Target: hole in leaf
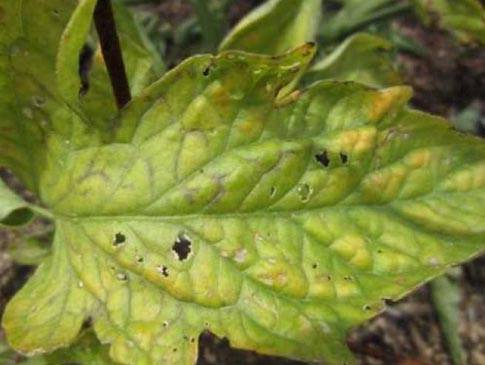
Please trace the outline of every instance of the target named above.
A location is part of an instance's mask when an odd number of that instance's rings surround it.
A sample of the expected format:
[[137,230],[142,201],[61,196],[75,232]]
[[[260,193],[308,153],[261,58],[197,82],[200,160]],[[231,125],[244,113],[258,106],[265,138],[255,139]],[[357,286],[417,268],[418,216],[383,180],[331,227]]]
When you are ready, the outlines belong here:
[[312,266],[313,269],[316,269],[318,266],[318,264],[314,263]]
[[346,281],[353,281],[353,280],[352,276],[345,276],[342,278]]
[[202,73],[204,77],[205,76],[206,77],[210,75],[210,67],[206,67],[203,71]]
[[116,277],[119,281],[127,281],[128,277],[126,273],[123,273],[121,272],[117,274]]
[[367,304],[363,306],[363,310],[366,311],[370,311],[372,309],[370,305]]
[[79,66],[78,71],[81,83],[79,91],[79,95],[82,96],[86,95],[90,87],[89,74],[92,66],[94,54],[94,50],[88,45],[84,45],[80,53],[79,58]]
[[126,236],[124,234],[120,233],[116,233],[114,238],[113,241],[113,245],[116,246],[122,245],[126,240]]
[[186,260],[191,252],[191,245],[192,243],[188,237],[182,234],[177,237],[177,238],[172,247],[173,252],[177,255],[179,261],[183,261]]
[[144,258],[143,256],[138,255],[135,257],[137,262],[139,263],[143,263],[145,259]]
[[305,183],[298,185],[297,190],[297,192],[299,196],[301,201],[304,203],[308,202],[313,192],[313,188],[307,184]]
[[158,268],[159,272],[165,277],[168,277],[169,276],[169,272],[168,268],[164,265]]
[[346,164],[348,162],[348,158],[347,154],[344,153],[340,153],[340,158],[343,164]]
[[326,167],[328,167],[330,163],[329,157],[328,159],[328,154],[326,150],[324,150],[324,151],[315,155],[315,160],[323,166]]
[[16,210],[15,210],[10,214],[2,220],[0,222],[1,223],[7,226],[18,226],[26,223],[32,219],[34,215],[30,209],[26,208],[21,208]]

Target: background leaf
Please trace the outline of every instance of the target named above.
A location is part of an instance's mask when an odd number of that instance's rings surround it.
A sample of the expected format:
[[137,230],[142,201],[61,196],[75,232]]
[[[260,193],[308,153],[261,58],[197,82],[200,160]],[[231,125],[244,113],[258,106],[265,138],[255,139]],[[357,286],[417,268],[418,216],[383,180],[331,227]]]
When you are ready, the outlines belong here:
[[[307,45],[277,58],[232,51],[190,58],[140,93],[108,126],[85,111],[68,108],[55,87],[46,112],[53,126],[39,142],[40,161],[38,179],[32,180],[41,200],[55,214],[56,228],[52,254],[8,306],[2,321],[10,343],[19,351],[30,354],[55,350],[74,341],[85,319],[92,319],[97,336],[109,345],[113,360],[127,364],[192,364],[197,359],[197,337],[204,329],[230,339],[233,346],[281,356],[339,364],[352,358],[344,342],[348,329],[382,311],[384,299],[398,299],[422,283],[444,272],[447,268],[479,254],[484,249],[485,151],[483,141],[454,132],[444,120],[404,107],[412,93],[404,86],[379,91],[351,82],[319,82],[306,89],[281,96],[281,90],[294,82],[313,57],[313,48]],[[33,9],[32,4],[16,16],[16,8],[0,2],[11,22],[2,35],[2,47],[8,50],[23,33],[16,28]],[[36,78],[15,68],[10,77],[37,85]],[[9,93],[23,94],[25,89],[10,87],[4,97],[9,102],[15,99]],[[36,73],[28,46],[23,51],[27,66]],[[19,128],[30,120],[19,119],[6,127]],[[12,68],[9,53],[0,60]],[[13,147],[23,141],[13,138]]]
[[320,44],[330,44],[342,40],[354,32],[359,31],[371,24],[390,17],[393,17],[409,8],[409,4],[395,0],[368,0],[364,1],[358,0],[324,0],[324,20],[320,26],[319,37]]
[[483,45],[485,42],[485,10],[482,3],[477,0],[457,0],[453,1],[447,0],[412,0],[422,18],[428,25],[434,23],[453,32],[462,42],[478,42]]
[[375,87],[383,87],[397,85],[402,83],[401,77],[393,65],[391,54],[393,47],[392,43],[382,38],[370,34],[362,33],[357,33],[347,39],[331,53],[327,55],[313,65],[305,74],[303,78],[303,82],[308,84],[314,81],[329,79],[344,81],[354,81]]
[[282,53],[308,42],[314,41],[317,29],[319,25],[322,0],[269,0],[251,12],[236,25],[223,41],[220,47],[221,50],[242,50],[255,53],[269,54],[273,55]]
[[465,352],[463,348],[459,334],[459,321],[460,289],[455,280],[445,275],[432,281],[430,285],[431,291],[431,296],[446,340],[451,353],[451,356],[455,365],[464,364],[465,358]]

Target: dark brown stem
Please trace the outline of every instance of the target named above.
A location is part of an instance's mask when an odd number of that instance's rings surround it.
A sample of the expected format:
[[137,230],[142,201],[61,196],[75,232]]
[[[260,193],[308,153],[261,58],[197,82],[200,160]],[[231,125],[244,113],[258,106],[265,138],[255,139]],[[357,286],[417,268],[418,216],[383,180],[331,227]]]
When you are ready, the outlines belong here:
[[121,109],[131,100],[131,94],[122,55],[120,44],[116,28],[111,2],[110,0],[98,0],[94,14],[94,19],[96,28],[99,38],[103,56],[111,82],[112,87],[118,108]]

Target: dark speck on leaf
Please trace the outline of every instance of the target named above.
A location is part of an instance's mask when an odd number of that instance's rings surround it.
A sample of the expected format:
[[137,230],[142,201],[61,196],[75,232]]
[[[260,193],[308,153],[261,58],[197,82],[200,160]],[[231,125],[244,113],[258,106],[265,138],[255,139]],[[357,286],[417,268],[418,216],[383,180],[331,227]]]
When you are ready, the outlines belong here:
[[114,238],[113,240],[113,244],[114,246],[118,246],[126,242],[126,236],[124,234],[120,233],[116,233]]
[[206,67],[203,71],[203,76],[207,77],[208,75],[209,77],[210,71],[210,67]]
[[172,249],[175,253],[180,261],[186,260],[188,257],[191,251],[191,243],[190,239],[186,236],[182,234],[180,234],[175,241],[172,247]]
[[348,156],[344,153],[340,153],[340,158],[343,164],[346,164],[348,161]]
[[325,167],[328,167],[330,163],[330,161],[328,157],[327,151],[326,150],[322,152],[315,155],[315,157],[316,161]]

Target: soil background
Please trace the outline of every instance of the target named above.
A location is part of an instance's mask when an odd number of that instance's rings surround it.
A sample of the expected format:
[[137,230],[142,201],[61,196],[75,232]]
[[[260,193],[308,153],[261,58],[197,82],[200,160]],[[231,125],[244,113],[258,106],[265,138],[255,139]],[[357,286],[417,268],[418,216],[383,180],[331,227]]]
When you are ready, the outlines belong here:
[[[481,112],[481,119],[485,114],[485,49],[478,47],[464,47],[457,44],[446,32],[433,28],[424,28],[412,13],[393,21],[393,27],[414,40],[429,52],[419,56],[407,53],[398,54],[398,62],[407,83],[413,87],[416,93],[411,103],[417,108],[451,118],[466,107],[473,105]],[[431,301],[429,287],[426,285],[398,303],[389,303],[388,309],[382,314],[351,332],[347,342],[363,365],[453,365],[436,313]],[[485,257],[480,257],[458,269],[454,279],[459,281],[461,289],[460,322],[460,335],[466,351],[466,365],[485,365]],[[203,333],[200,339],[200,353],[198,365],[293,365],[306,363],[261,355],[251,352],[232,349],[227,339],[219,339],[209,333]],[[20,288],[31,273],[33,268],[15,264],[6,252],[7,245],[20,236],[20,232],[0,230],[0,312],[12,295]],[[180,0],[167,0],[157,5],[151,6],[150,10],[162,20],[174,25],[182,22],[193,14],[188,1]],[[262,0],[240,0],[231,7],[228,14],[229,24],[233,24]],[[0,177],[29,199],[34,199],[15,180],[8,172],[0,169]],[[165,51],[174,59],[186,57],[186,51],[178,49],[168,40]],[[31,232],[43,231],[49,223],[38,221],[23,229]],[[478,133],[484,136],[485,131],[477,119]]]

